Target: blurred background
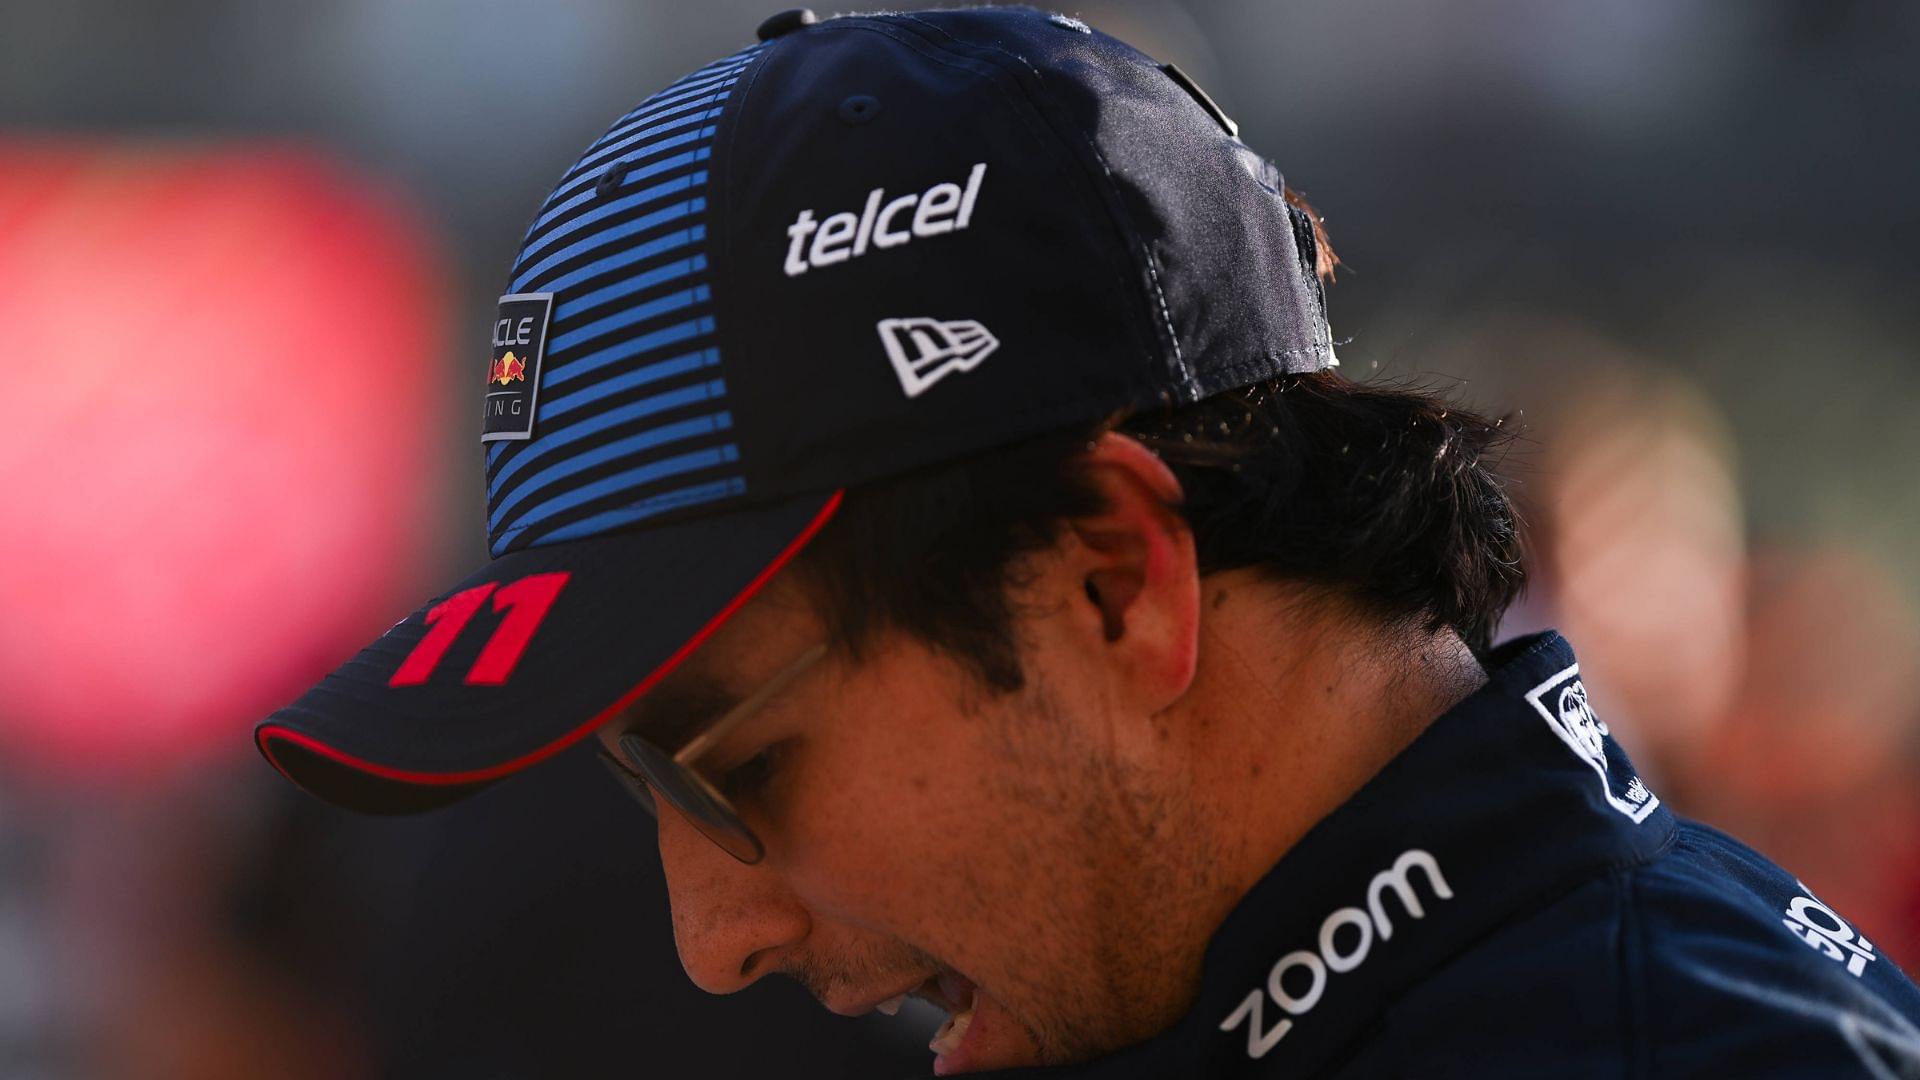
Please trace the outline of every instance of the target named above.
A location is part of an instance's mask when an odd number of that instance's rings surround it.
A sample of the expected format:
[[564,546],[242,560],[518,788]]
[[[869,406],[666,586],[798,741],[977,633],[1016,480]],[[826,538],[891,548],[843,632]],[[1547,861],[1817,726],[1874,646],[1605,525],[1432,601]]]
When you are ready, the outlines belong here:
[[[701,995],[678,970],[647,820],[578,753],[445,813],[389,822],[332,811],[281,783],[250,746],[251,724],[484,557],[475,366],[509,259],[535,207],[577,151],[652,89],[747,42],[772,7],[738,1],[0,1],[0,410],[11,439],[0,511],[0,1077],[455,1077],[555,1075],[903,1075],[925,1067],[928,1017],[835,1019],[783,980],[726,1000]],[[1302,3],[1142,0],[1065,8],[1193,74],[1322,212],[1346,265],[1330,301],[1349,375],[1425,382],[1524,427],[1508,464],[1533,534],[1535,585],[1506,632],[1558,626],[1576,643],[1595,703],[1670,805],[1739,834],[1784,863],[1902,966],[1920,965],[1920,483],[1920,139],[1920,5],[1673,0]]]

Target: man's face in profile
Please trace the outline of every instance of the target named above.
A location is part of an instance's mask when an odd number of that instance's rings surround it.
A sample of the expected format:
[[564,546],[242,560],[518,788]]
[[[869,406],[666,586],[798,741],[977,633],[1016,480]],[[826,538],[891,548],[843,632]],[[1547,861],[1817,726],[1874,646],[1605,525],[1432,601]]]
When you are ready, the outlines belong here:
[[[1118,732],[1143,708],[1133,680],[1115,670],[1116,654],[1074,555],[1053,551],[1024,583],[1017,622],[1026,685],[1013,692],[992,691],[964,664],[902,633],[885,633],[855,659],[835,650],[800,674],[701,754],[694,768],[731,802],[766,852],[753,866],[729,854],[658,797],[658,839],[679,953],[691,980],[711,993],[733,992],[768,974],[792,975],[833,1011],[857,1015],[911,992],[937,1003],[953,1017],[934,1047],[940,1073],[1082,1059],[1140,1040],[1177,1018],[1191,997],[1208,931],[1181,904],[1208,885],[1210,854],[1168,840],[1202,834],[1186,826],[1194,804]],[[789,572],[776,580],[647,696],[638,710],[600,732],[604,747],[617,752],[621,732],[667,729],[726,712],[828,637],[804,590]],[[657,738],[670,749],[682,740],[663,731]]]

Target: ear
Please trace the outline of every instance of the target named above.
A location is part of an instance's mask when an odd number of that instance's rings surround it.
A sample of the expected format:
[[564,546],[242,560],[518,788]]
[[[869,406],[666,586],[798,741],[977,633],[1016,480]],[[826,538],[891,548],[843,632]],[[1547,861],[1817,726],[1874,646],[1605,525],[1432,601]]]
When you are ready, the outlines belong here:
[[1067,523],[1077,543],[1073,561],[1084,596],[1082,614],[1122,678],[1148,711],[1159,711],[1184,694],[1193,679],[1197,660],[1200,585],[1193,534],[1176,508],[1184,496],[1176,476],[1158,457],[1129,436],[1108,432],[1096,440],[1080,463],[1103,501],[1103,511]]

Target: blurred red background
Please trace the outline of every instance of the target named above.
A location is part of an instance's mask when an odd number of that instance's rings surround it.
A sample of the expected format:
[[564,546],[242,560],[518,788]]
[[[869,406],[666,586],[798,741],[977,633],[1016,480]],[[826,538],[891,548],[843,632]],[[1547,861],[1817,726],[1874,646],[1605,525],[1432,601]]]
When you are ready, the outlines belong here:
[[395,196],[316,152],[253,146],[136,145],[78,140],[0,143],[0,319],[11,360],[3,365],[8,438],[26,454],[11,461],[0,527],[0,732],[9,751],[86,782],[166,771],[188,758],[233,755],[234,719],[274,709],[292,688],[323,673],[382,616],[405,610],[426,565],[425,528],[436,511],[441,431],[451,418],[440,394],[444,288],[419,222]]

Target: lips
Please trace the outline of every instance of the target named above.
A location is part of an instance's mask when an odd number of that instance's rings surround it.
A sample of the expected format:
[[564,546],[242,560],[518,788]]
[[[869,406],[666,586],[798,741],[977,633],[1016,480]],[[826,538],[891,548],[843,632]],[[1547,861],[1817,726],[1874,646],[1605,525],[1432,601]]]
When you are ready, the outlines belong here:
[[820,998],[820,1003],[831,1012],[841,1016],[856,1017],[877,1011],[889,1016],[895,1015],[908,997],[916,996],[919,989],[925,983],[923,982],[898,988],[886,997],[869,996],[850,1002]]
[[935,1075],[946,1075],[963,1070],[968,1057],[969,1035],[975,1028],[979,998],[975,985],[964,976],[949,970],[943,970],[910,987],[883,998],[867,998],[857,1003],[822,1002],[833,1012],[847,1016],[857,1016],[877,1011],[889,1016],[896,1015],[908,997],[925,1001],[948,1014],[929,1042],[929,1049],[935,1054],[934,1071]]
[[934,1072],[937,1077],[960,1071],[964,1066],[970,1033],[973,1029],[977,999],[976,989],[970,981],[955,973],[947,972],[930,981],[932,992],[924,995],[949,1012],[949,1018],[935,1033],[928,1048],[935,1053]]
[[948,1013],[948,1018],[935,1032],[928,1045],[935,1055],[934,1074],[941,1077],[966,1069],[977,1017],[976,1008],[980,1000],[976,987],[971,981],[956,972],[942,971],[924,982],[910,994],[924,1000]]
[[[932,1071],[937,1076],[1039,1062],[1039,1048],[1031,1032],[967,977],[944,967],[916,983],[904,987],[896,983],[889,995],[869,994],[859,998],[819,999],[832,1013],[853,1018],[875,1012],[894,1017],[910,997],[946,1013],[927,1046],[935,1056]],[[917,1022],[924,1014],[909,1010],[908,1022]]]

